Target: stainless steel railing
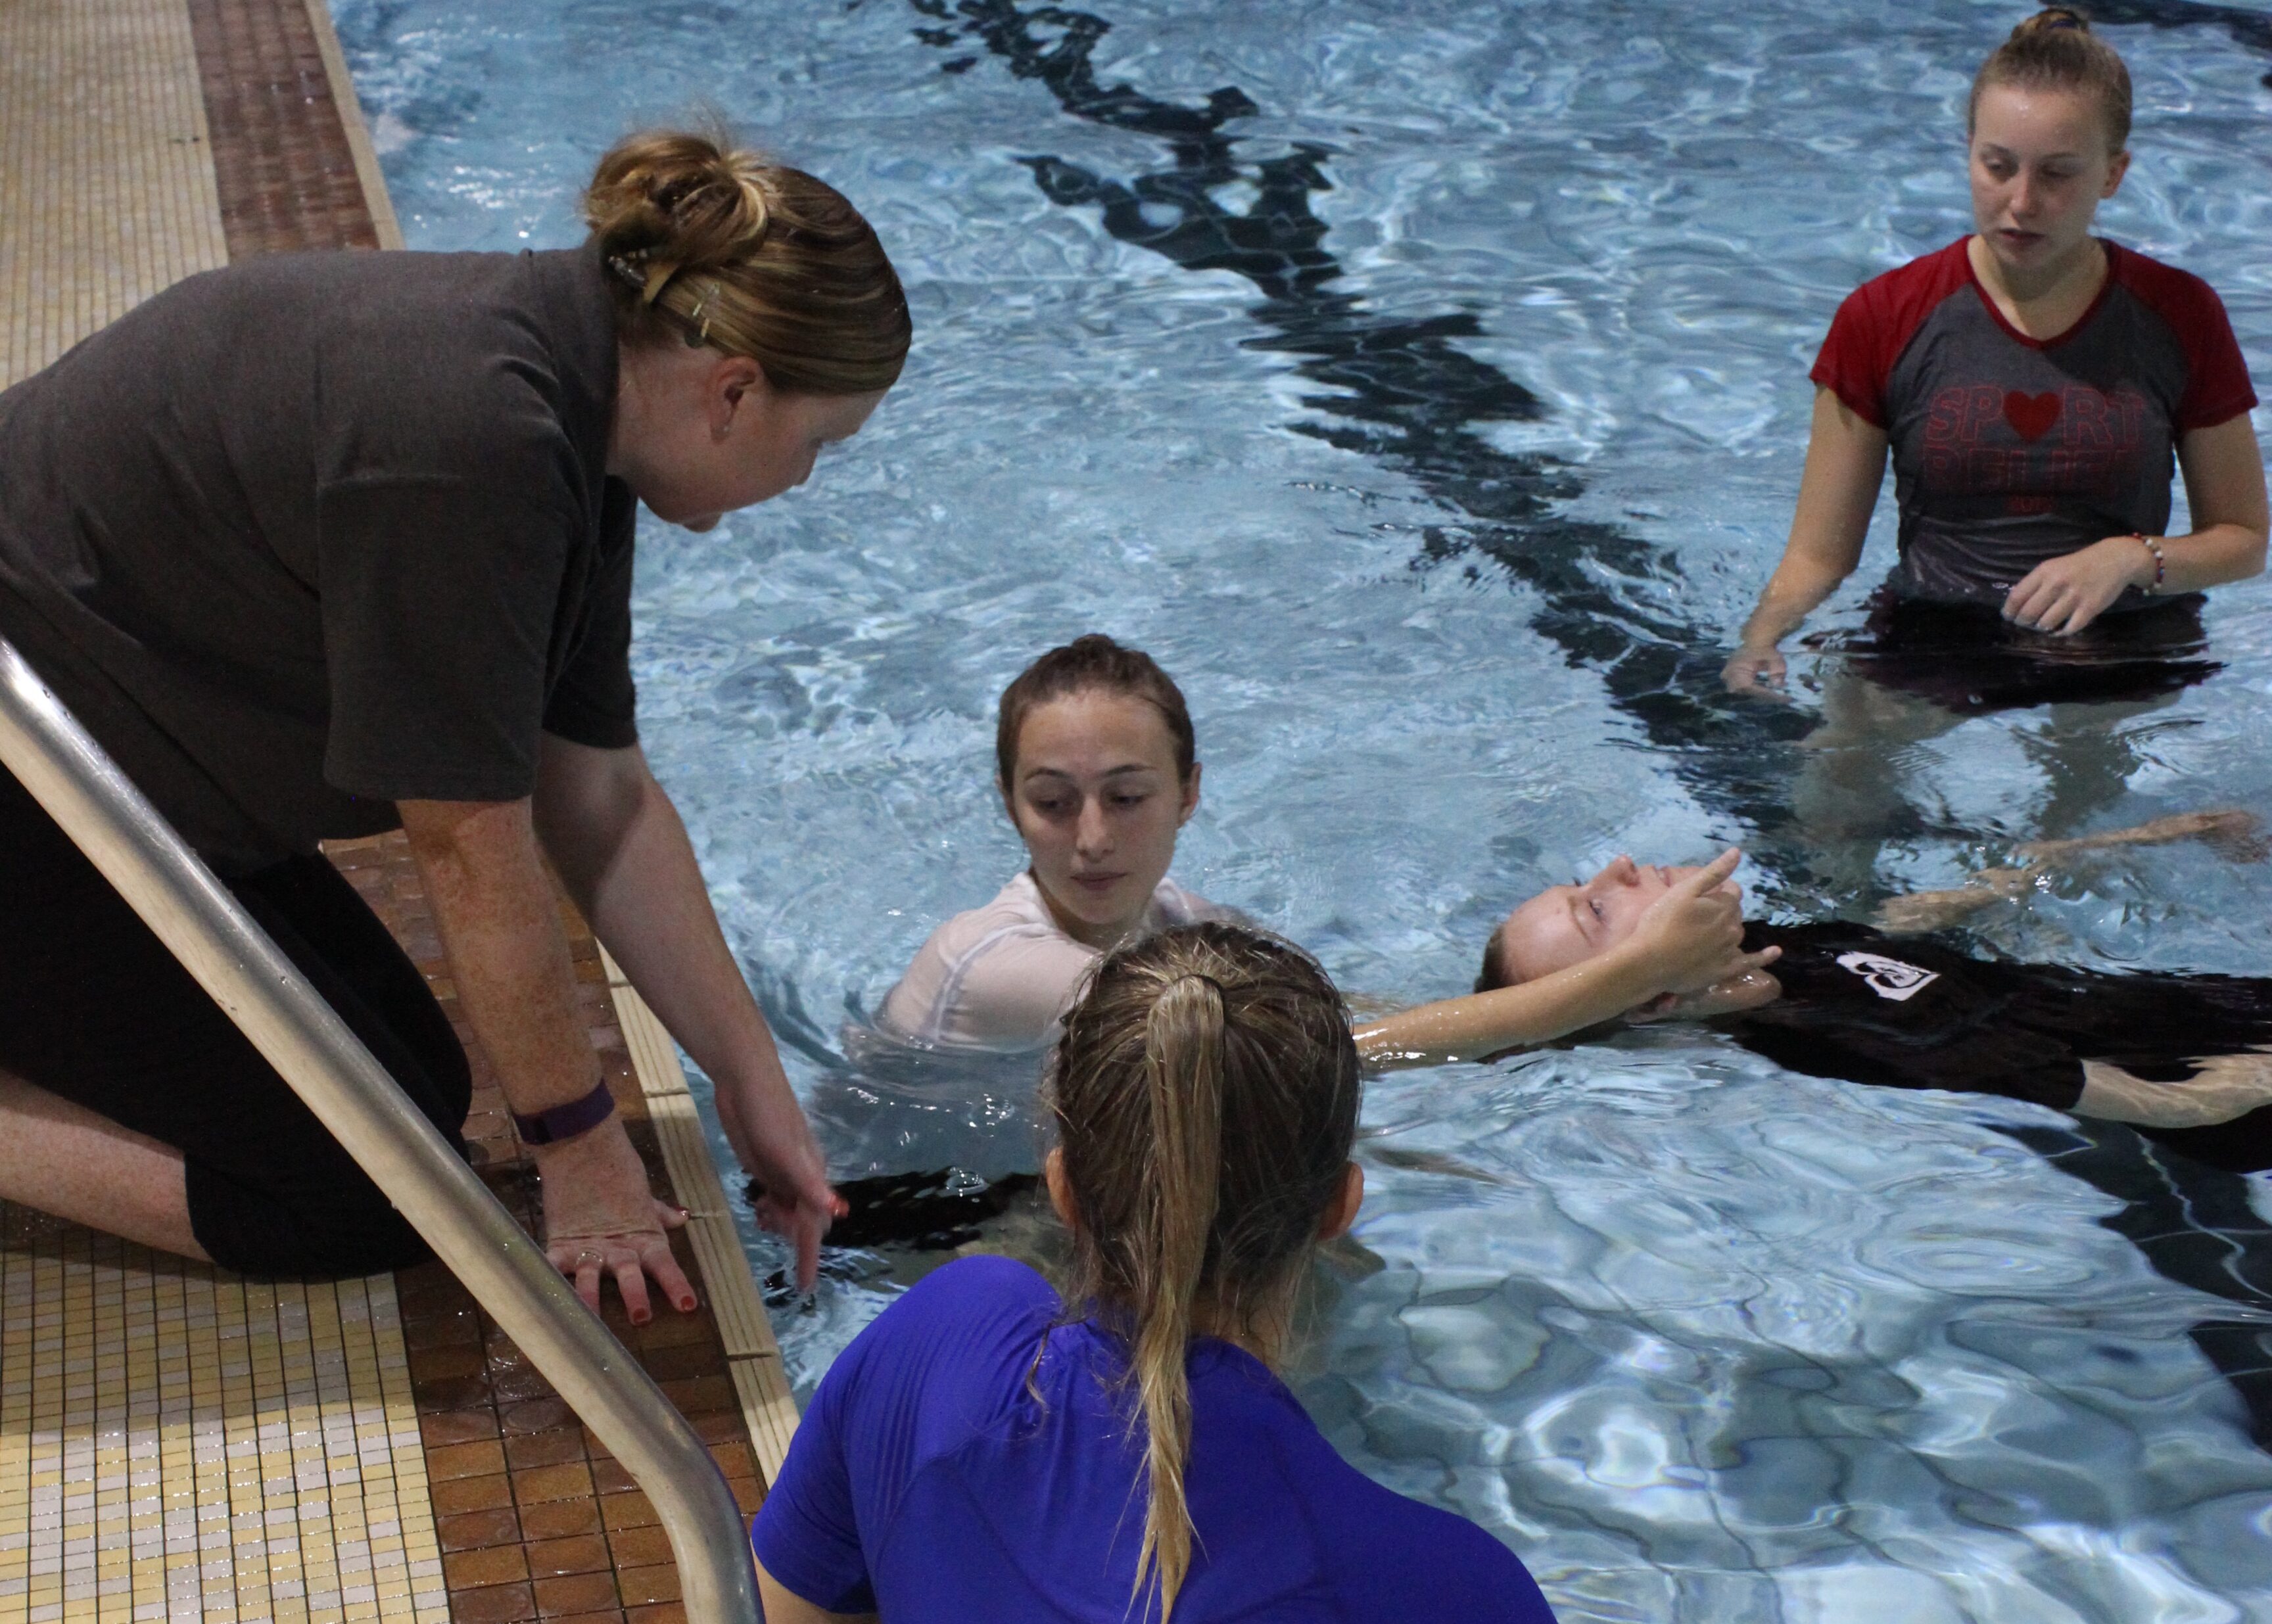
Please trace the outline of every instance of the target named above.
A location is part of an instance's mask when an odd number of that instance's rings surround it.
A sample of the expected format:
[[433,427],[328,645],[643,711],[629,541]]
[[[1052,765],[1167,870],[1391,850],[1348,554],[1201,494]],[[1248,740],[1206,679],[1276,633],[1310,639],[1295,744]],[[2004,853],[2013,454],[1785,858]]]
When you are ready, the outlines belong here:
[[757,1624],[761,1618],[746,1531],[729,1487],[699,1439],[644,1371],[579,1300],[543,1253],[403,1093],[378,1062],[4,639],[0,639],[0,758],[298,1094],[635,1479],[658,1511],[676,1557],[687,1613],[705,1624]]

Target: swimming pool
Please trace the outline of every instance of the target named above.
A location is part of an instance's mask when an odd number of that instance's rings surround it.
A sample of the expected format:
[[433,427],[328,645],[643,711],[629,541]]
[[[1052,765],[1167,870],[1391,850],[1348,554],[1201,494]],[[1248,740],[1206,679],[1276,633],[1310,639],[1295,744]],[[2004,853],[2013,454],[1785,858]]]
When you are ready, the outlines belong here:
[[[858,1066],[842,1042],[939,917],[990,897],[1019,858],[987,786],[992,697],[1034,652],[1094,627],[1151,648],[1191,694],[1208,777],[1177,876],[1309,944],[1351,990],[1414,1000],[1464,987],[1484,933],[1510,902],[1620,851],[1679,858],[1745,838],[1765,905],[1809,913],[1881,887],[1948,883],[2012,839],[2213,802],[2272,808],[2272,589],[2219,592],[2208,619],[2224,673],[2157,709],[2114,719],[2033,711],[1978,719],[1893,761],[1910,815],[1871,852],[1824,852],[1787,824],[1799,718],[1722,704],[1708,675],[1780,546],[1802,448],[1812,350],[1848,287],[1966,227],[1956,119],[1968,71],[2022,8],[1563,5],[1419,0],[1298,7],[1093,0],[1090,11],[856,0],[822,6],[343,0],[338,16],[412,245],[499,248],[576,241],[570,193],[619,130],[706,100],[845,189],[878,223],[908,282],[919,332],[906,384],[808,488],[701,537],[645,528],[639,600],[644,730],[843,1175],[956,1163],[988,1173],[1031,1163],[1018,1082],[992,1070]],[[1340,1282],[1299,1389],[1338,1446],[1386,1483],[1477,1517],[1518,1548],[1566,1619],[2272,1619],[2272,1465],[2231,1382],[2270,1313],[2199,1289],[2221,1228],[2260,1272],[2272,1259],[2238,1180],[2161,1187],[2120,1134],[2082,1146],[2058,1114],[2003,1101],[1869,1091],[1796,1077],[1707,1036],[1670,1032],[1375,1084],[1362,1242],[1383,1266]],[[2111,34],[2138,78],[2138,164],[2104,228],[2216,284],[2261,377],[2272,364],[2272,8],[2158,4]],[[1980,929],[2019,956],[2261,973],[2272,963],[2272,872],[2179,846],[2099,863]],[[785,1306],[776,1325],[803,1384],[885,1300],[880,1261],[846,1255],[810,1312]],[[1839,620],[1889,559],[1883,523]]]

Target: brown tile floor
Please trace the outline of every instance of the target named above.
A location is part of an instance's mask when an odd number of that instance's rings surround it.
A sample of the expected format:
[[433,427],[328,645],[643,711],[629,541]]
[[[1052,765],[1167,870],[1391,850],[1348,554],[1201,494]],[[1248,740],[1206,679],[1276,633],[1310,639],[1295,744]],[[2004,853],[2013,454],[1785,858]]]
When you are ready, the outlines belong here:
[[304,0],[186,0],[212,145],[222,222],[231,260],[263,252],[333,248],[378,248],[381,237],[363,191],[345,123],[335,104],[317,28]]
[[[452,1618],[471,1624],[560,1617],[659,1624],[680,1619],[676,1568],[646,1497],[446,1270],[432,1263],[397,1276],[397,1290]],[[537,1233],[537,1189],[490,1069],[463,1021],[415,867],[400,834],[333,846],[332,857],[419,963],[467,1047],[475,1078],[467,1133],[483,1178],[532,1232]],[[603,1305],[606,1322],[706,1440],[746,1513],[755,1511],[763,1486],[718,1327],[708,1303],[691,1315],[662,1308],[646,1327],[632,1327],[611,1295]],[[618,1105],[661,1191],[671,1188],[609,995],[596,942],[564,900],[583,1015]],[[682,1235],[676,1248],[683,1267],[699,1279],[692,1251]]]

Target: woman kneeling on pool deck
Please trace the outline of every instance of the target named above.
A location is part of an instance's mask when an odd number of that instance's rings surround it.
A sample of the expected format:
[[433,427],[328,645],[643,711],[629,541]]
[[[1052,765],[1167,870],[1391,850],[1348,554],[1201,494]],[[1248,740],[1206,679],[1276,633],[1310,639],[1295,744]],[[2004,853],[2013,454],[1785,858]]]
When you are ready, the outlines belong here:
[[[1947,936],[1896,937],[1869,927],[1835,920],[1790,926],[1747,925],[1742,941],[1763,963],[1699,994],[1655,996],[1626,1011],[1626,1020],[1713,1019],[1738,1043],[1794,1071],[1871,1084],[1983,1092],[2033,1101],[2081,1115],[2128,1123],[2201,1162],[2238,1172],[2272,1168],[2272,979],[2126,972],[1979,958]],[[1550,889],[1513,910],[1489,941],[1476,995],[1409,1009],[1358,1032],[1359,1044],[1392,1064],[1479,1058],[1561,1036],[1513,998],[1526,987],[1626,949],[1651,906],[1707,869],[1648,867],[1621,857],[1588,881]],[[2082,849],[2198,837],[2246,841],[2254,820],[2231,812],[2164,819],[2139,829],[2023,849],[2040,864]],[[2010,893],[2039,868],[2001,871],[1998,884],[1896,901],[1887,916],[1922,923]]]
[[1517,1559],[1476,1526],[1374,1485],[1341,1459],[1267,1367],[1285,1341],[1293,1296],[1315,1246],[1346,1231],[1360,1205],[1364,1178],[1352,1161],[1360,1073],[1342,1001],[1320,970],[1295,948],[1233,925],[1205,923],[1167,929],[1105,957],[1065,1022],[1047,1090],[1059,1141],[1045,1164],[1050,1198],[1075,1239],[1077,1286],[1065,1302],[1024,1264],[990,1256],[959,1260],[923,1279],[869,1326],[827,1372],[752,1529],[764,1603],[774,1624],[878,1613],[899,1624],[934,1620],[1375,1620],[1551,1623],[1551,1611]]
[[[987,906],[956,915],[935,931],[883,1005],[880,1024],[894,1037],[945,1047],[1024,1051],[1044,1047],[1087,969],[1117,943],[1171,925],[1235,916],[1166,878],[1179,830],[1199,806],[1200,777],[1192,725],[1182,692],[1149,656],[1095,634],[1045,653],[1009,685],[1000,702],[997,735],[998,786],[1032,862]],[[1740,951],[1740,908],[1719,886],[1735,865],[1732,854],[1712,873],[1679,886],[1637,923],[1631,942],[1616,953],[1539,982],[1510,1000],[1528,1019],[1563,1032],[1609,1018],[1663,993],[1698,990],[1767,960]]]

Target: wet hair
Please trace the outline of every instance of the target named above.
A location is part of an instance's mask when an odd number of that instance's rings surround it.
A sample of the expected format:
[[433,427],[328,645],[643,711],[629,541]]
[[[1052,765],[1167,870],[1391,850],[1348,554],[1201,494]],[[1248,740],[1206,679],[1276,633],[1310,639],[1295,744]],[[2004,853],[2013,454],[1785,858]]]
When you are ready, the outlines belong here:
[[1272,1358],[1287,1342],[1295,1290],[1323,1218],[1341,1192],[1357,1121],[1360,1071],[1344,1002],[1320,968],[1291,943],[1250,930],[1212,921],[1163,931],[1105,957],[1065,1021],[1045,1088],[1075,1209],[1075,1287],[1067,1298],[1125,1336],[1145,1431],[1148,1501],[1134,1594],[1157,1583],[1163,1621],[1189,1570],[1193,1534],[1183,1484],[1192,1432],[1185,1356],[1195,1320]]
[[2098,101],[2111,153],[2124,150],[2131,127],[2133,100],[2131,79],[2119,54],[2091,31],[2086,15],[2067,7],[2050,7],[2022,21],[1983,63],[1976,76],[1968,105],[1967,131],[1972,131],[1982,95],[1992,86],[2083,91]]
[[1474,987],[1476,993],[1482,994],[1520,984],[1527,979],[1516,971],[1509,958],[1504,945],[1505,930],[1503,923],[1490,933],[1484,947],[1480,969]]
[[621,341],[642,348],[679,340],[756,360],[774,390],[816,396],[856,396],[886,391],[899,377],[911,339],[911,323],[902,287],[874,231],[849,202],[824,182],[709,134],[655,130],[626,137],[602,157],[583,201],[584,214],[606,263]]
[[1094,690],[1130,696],[1149,703],[1159,711],[1173,743],[1179,782],[1188,785],[1196,760],[1194,731],[1182,691],[1147,653],[1122,645],[1102,634],[1087,634],[1041,656],[1007,686],[999,700],[997,736],[998,775],[1006,794],[1013,786],[1019,737],[1028,716],[1042,704]]

